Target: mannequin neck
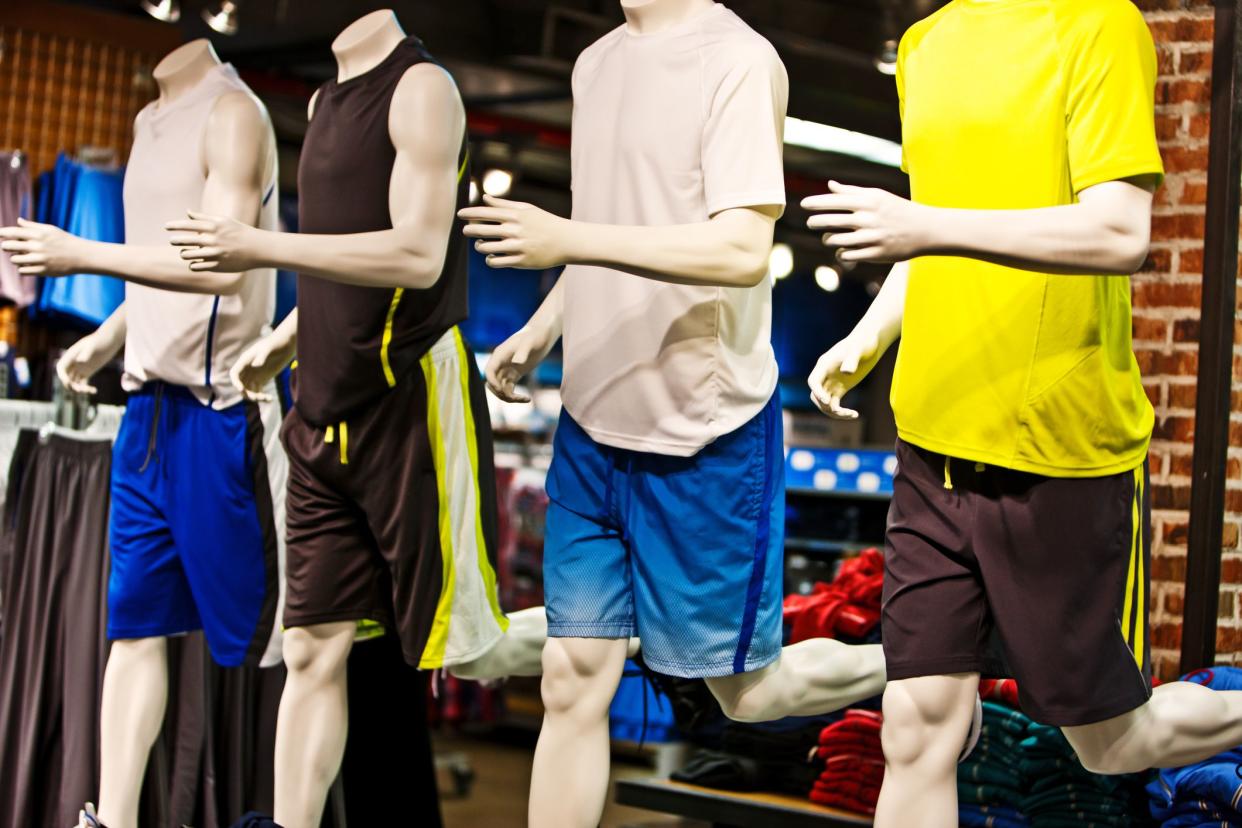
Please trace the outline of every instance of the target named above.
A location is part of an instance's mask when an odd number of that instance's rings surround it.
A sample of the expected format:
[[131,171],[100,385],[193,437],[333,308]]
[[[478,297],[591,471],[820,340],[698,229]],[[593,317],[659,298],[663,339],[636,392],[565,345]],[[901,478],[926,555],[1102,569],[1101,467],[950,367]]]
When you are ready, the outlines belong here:
[[713,0],[620,0],[626,20],[627,28],[633,34],[645,35],[654,34],[671,27],[714,6]]
[[391,9],[383,9],[366,15],[348,26],[334,41],[331,47],[338,64],[338,83],[365,73],[379,64],[405,39],[406,35]]
[[164,57],[153,70],[153,77],[159,89],[159,101],[161,105],[171,102],[199,83],[208,73],[220,65],[220,61],[210,42],[205,39],[196,39],[179,47]]

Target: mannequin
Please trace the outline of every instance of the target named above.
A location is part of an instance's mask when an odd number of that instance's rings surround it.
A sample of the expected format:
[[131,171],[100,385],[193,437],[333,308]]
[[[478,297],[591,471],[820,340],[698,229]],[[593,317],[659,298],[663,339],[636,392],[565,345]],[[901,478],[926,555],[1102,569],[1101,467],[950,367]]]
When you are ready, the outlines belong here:
[[[787,85],[783,67],[770,45],[724,8],[707,0],[622,0],[626,23],[580,54],[574,73],[574,218],[560,218],[528,204],[487,197],[484,205],[459,212],[492,267],[543,268],[568,264],[566,272],[525,327],[495,350],[485,370],[490,390],[504,400],[520,400],[514,386],[565,336],[564,402],[549,482],[545,575],[550,637],[543,654],[545,716],[533,766],[529,824],[544,826],[596,826],[606,797],[609,755],[607,711],[625,661],[625,637],[638,628],[646,664],[663,673],[704,678],[729,717],[746,721],[823,713],[876,694],[884,683],[881,649],[813,639],[780,650],[780,538],[783,531],[783,459],[778,428],[755,434],[774,410],[775,365],[768,340],[771,298],[766,269],[775,221],[784,205],[781,139]],[[704,85],[686,84],[674,61],[697,50]],[[739,354],[754,355],[710,380],[686,365],[719,364]],[[734,503],[734,493],[764,479],[757,530],[754,503]],[[713,331],[716,318],[739,320],[726,338]],[[712,403],[712,385],[730,388]],[[693,351],[691,342],[705,342],[712,351]],[[745,440],[749,448],[741,461],[734,453]]]
[[[1242,695],[1177,681],[1151,690],[1146,608],[1150,522],[1145,457],[1153,417],[1131,352],[1128,278],[1147,257],[1153,191],[1162,173],[1151,114],[1156,58],[1146,23],[1132,4],[1103,0],[1010,4],[1002,0],[959,0],[911,28],[902,41],[897,72],[913,201],[878,190],[830,184],[830,193],[805,199],[809,222],[843,262],[897,262],[872,306],[850,335],[822,356],[809,380],[815,405],[831,417],[856,417],[841,401],[900,335],[902,340],[892,398],[902,443],[889,529],[883,625],[889,680],[884,699],[886,772],[875,825],[957,825],[954,755],[981,672],[995,670],[984,641],[994,627],[1019,685],[1025,713],[1061,728],[1087,770],[1112,775],[1196,762],[1242,742]],[[1012,90],[1046,74],[1049,60],[1064,68],[1064,93],[1011,101]],[[1006,75],[1002,90],[981,69],[1000,55],[1032,54],[1017,77]],[[964,118],[956,107],[967,101],[992,107]],[[1067,53],[1039,49],[1051,41]]]
[[466,204],[469,182],[464,109],[454,83],[416,39],[407,37],[391,10],[380,10],[351,23],[332,44],[339,75],[314,94],[299,176],[302,233],[288,234],[256,229],[226,216],[191,212],[188,219],[169,222],[170,240],[196,273],[216,273],[261,265],[299,271],[299,308],[277,330],[242,353],[231,373],[237,386],[255,394],[297,353],[295,404],[282,429],[292,465],[289,492],[289,591],[285,614],[285,661],[290,673],[281,701],[276,750],[275,821],[287,828],[318,826],[327,791],[341,764],[347,731],[345,666],[358,620],[375,620],[399,634],[407,660],[428,670],[443,667],[473,679],[537,673],[545,626],[542,608],[506,616],[497,607],[494,576],[486,554],[496,541],[490,435],[481,384],[456,325],[465,316],[465,245],[452,231],[455,207]]
[[[279,634],[274,625],[280,583],[277,545],[267,545],[284,519],[273,489],[283,489],[284,462],[273,439],[278,409],[248,405],[219,380],[243,343],[263,334],[274,304],[274,277],[269,271],[196,274],[162,240],[161,220],[150,215],[163,203],[200,207],[252,224],[275,225],[275,140],[265,111],[229,66],[222,65],[208,41],[199,39],[173,50],[153,70],[160,97],[139,114],[126,179],[126,245],[88,241],[48,225],[26,222],[0,230],[3,246],[24,273],[53,277],[81,271],[105,273],[127,279],[127,300],[98,330],[71,346],[56,366],[61,380],[71,390],[92,394],[91,375],[126,347],[125,387],[133,393],[114,455],[109,634],[113,642],[105,673],[101,710],[101,773],[98,815],[88,803],[80,824],[134,828],[149,751],[161,728],[167,697],[166,636],[203,626],[214,658],[223,665],[279,662]],[[165,491],[160,481],[165,456],[182,463],[210,462],[247,482],[239,488],[205,472],[193,490]],[[240,435],[257,453],[254,462],[262,477],[243,471],[247,458],[230,448]],[[212,518],[201,523],[184,513],[183,497]],[[167,430],[165,419],[173,410],[185,415],[176,431]]]

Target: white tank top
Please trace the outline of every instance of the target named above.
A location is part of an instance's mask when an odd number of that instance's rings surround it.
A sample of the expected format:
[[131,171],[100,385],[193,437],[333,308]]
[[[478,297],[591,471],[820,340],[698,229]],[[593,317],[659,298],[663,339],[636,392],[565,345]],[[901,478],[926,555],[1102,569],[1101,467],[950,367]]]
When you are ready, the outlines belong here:
[[[179,293],[126,282],[127,332],[123,386],[133,392],[149,381],[161,381],[189,388],[201,402],[218,409],[235,404],[242,398],[229,381],[229,371],[245,347],[269,331],[275,307],[275,270],[266,268],[248,271],[237,294],[225,296]],[[133,144],[124,179],[125,243],[148,246],[169,245],[165,222],[185,216],[187,211],[200,209],[205,182],[202,140],[213,106],[220,96],[236,91],[253,94],[231,65],[222,64],[209,71],[197,85],[165,105],[149,104],[136,117]],[[264,188],[259,228],[278,229],[278,201],[273,150],[273,169]]]

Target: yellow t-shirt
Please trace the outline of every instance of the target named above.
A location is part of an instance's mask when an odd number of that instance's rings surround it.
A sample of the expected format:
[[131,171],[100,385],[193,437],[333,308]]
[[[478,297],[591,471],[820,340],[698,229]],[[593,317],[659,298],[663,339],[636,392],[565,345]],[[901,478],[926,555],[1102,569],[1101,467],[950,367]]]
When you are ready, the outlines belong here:
[[[899,49],[897,80],[902,106],[905,162],[915,202],[941,207],[975,209],[1023,209],[1072,204],[1081,190],[1107,181],[1163,173],[1154,130],[1155,51],[1148,27],[1131,0],[956,0],[909,29]],[[1130,284],[1127,276],[1049,275],[966,258],[922,257],[912,262],[891,401],[902,440],[951,456],[1051,476],[1101,476],[1136,468],[1146,455],[1154,418],[1131,347]]]

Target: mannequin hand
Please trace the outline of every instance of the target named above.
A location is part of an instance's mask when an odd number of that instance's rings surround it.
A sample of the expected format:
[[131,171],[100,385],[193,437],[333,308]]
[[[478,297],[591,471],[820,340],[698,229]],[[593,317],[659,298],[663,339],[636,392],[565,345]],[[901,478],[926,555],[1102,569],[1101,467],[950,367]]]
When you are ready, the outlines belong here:
[[508,402],[529,402],[531,398],[516,391],[515,386],[519,380],[530,373],[547,355],[556,341],[548,331],[529,326],[521,329],[496,348],[489,358],[485,370],[487,386],[498,398]]
[[845,408],[841,404],[842,398],[867,376],[882,355],[877,335],[856,331],[835,345],[820,357],[808,380],[812,400],[820,411],[831,418],[849,420],[857,419],[859,415],[857,411]]
[[169,242],[180,249],[180,256],[188,262],[190,270],[238,273],[264,265],[258,256],[260,231],[235,219],[189,211],[188,218],[165,223],[165,229],[171,233]]
[[265,390],[273,380],[292,360],[295,342],[281,343],[276,336],[269,335],[256,341],[246,348],[230,371],[231,383],[248,399],[260,402],[270,401],[272,397]]
[[822,239],[825,246],[840,248],[837,253],[838,260],[846,264],[861,262],[900,262],[925,253],[928,247],[926,235],[931,219],[928,208],[880,189],[851,186],[829,181],[829,194],[807,197],[801,202],[802,208],[813,212],[822,211],[808,219],[807,225],[811,230],[824,231]]
[[71,391],[86,394],[95,394],[97,389],[90,383],[91,378],[105,365],[109,362],[114,354],[100,338],[97,332],[84,337],[76,342],[63,353],[56,365],[57,374],[62,384]]
[[20,274],[52,277],[68,275],[84,268],[78,255],[81,239],[54,226],[18,218],[18,225],[0,228],[0,248],[9,253]]
[[463,231],[464,235],[480,239],[475,244],[476,249],[487,256],[487,264],[494,268],[511,267],[527,269],[541,269],[564,264],[566,259],[563,244],[568,229],[569,221],[527,203],[511,201],[484,195],[485,205],[466,208],[458,211],[458,217],[468,222]]

